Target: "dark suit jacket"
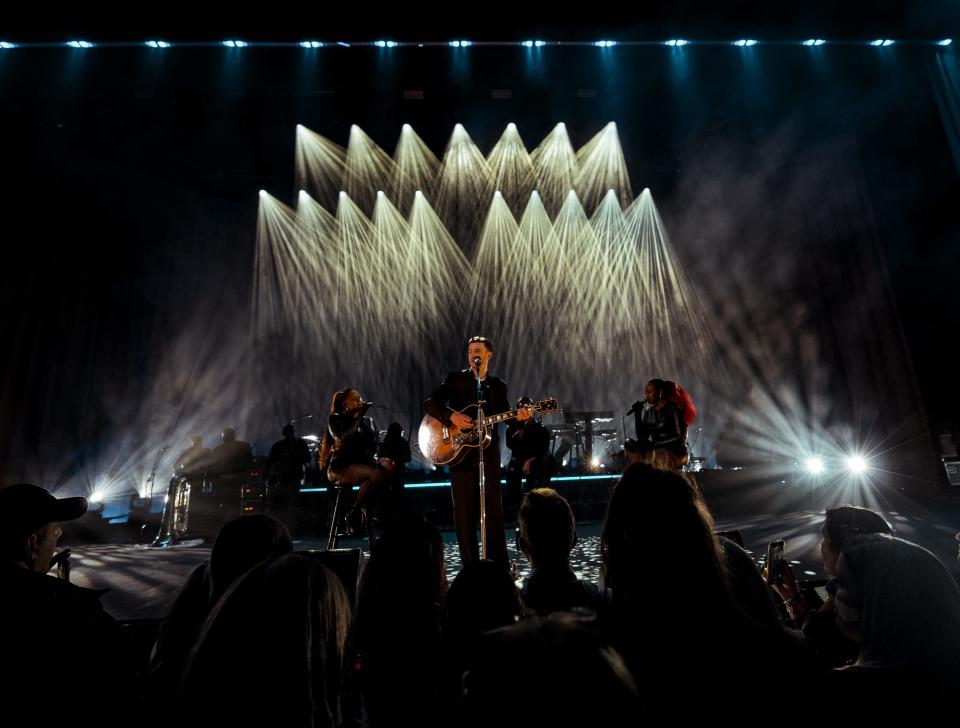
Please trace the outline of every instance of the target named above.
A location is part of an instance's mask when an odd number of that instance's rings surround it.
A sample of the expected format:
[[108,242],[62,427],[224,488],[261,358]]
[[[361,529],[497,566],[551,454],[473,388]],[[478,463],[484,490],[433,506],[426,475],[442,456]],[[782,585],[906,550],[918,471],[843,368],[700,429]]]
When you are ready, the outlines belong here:
[[[431,394],[425,403],[426,412],[449,427],[451,414],[477,402],[476,383],[472,370],[468,369],[449,374],[446,378]],[[502,379],[488,374],[481,387],[484,415],[489,416],[511,410],[509,402],[506,383]],[[460,470],[478,466],[479,458],[472,452],[458,465],[450,470]],[[499,440],[496,428],[492,430],[493,441],[489,447],[499,453]]]

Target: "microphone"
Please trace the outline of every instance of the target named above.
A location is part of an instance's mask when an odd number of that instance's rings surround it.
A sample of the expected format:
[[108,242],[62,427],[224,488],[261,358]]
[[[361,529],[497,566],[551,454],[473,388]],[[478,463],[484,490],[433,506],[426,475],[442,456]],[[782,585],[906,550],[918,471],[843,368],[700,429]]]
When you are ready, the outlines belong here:
[[474,365],[479,369],[481,365],[481,359],[479,356],[475,356],[473,360]]
[[624,416],[628,416],[635,413],[639,412],[643,407],[644,403],[638,400],[631,407],[625,414]]

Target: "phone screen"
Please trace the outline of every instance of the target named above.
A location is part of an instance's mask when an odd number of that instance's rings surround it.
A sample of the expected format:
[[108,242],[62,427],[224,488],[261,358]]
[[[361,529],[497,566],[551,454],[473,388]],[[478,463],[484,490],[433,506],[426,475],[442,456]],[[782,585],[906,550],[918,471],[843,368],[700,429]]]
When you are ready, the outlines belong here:
[[768,544],[767,562],[766,566],[769,583],[779,582],[782,578],[783,574],[784,552],[784,540],[776,540]]

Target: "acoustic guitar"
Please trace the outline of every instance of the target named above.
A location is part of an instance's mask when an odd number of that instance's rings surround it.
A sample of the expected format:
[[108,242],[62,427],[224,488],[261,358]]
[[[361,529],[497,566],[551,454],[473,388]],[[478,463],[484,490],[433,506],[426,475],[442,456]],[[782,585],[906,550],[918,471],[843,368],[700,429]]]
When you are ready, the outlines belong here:
[[[485,417],[479,422],[476,417],[477,404],[471,404],[459,411],[475,420],[471,429],[461,429],[454,425],[447,426],[429,414],[424,416],[419,427],[418,440],[421,453],[435,465],[456,465],[466,457],[469,452],[481,446],[481,432],[483,436],[482,444],[485,448],[493,439],[489,427],[515,418],[520,410],[513,410]],[[559,408],[557,401],[551,397],[526,406],[530,410],[546,414],[558,412]]]

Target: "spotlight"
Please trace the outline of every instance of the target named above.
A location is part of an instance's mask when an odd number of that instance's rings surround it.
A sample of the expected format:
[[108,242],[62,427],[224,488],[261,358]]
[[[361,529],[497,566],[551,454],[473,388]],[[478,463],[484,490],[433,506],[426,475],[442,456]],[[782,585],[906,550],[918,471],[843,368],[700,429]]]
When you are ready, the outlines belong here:
[[80,40],[76,40],[67,42],[66,45],[73,48],[86,49],[93,48],[94,44],[86,41]]
[[469,47],[473,45],[472,41],[464,40],[455,40],[449,42],[449,46],[457,48],[465,47]]
[[546,45],[545,41],[538,40],[533,44],[537,47],[542,47]]
[[0,41],[0,49],[13,49],[17,47],[17,45],[16,44],[4,41]]
[[266,197],[267,194],[266,190],[262,189],[260,190],[259,191],[259,196],[262,198]]
[[303,48],[309,49],[322,48],[325,44],[321,42],[317,41],[304,41],[299,44]]
[[165,41],[151,40],[146,42],[146,46],[153,48],[170,48],[171,44]]
[[868,469],[868,465],[862,457],[858,455],[848,456],[846,463],[848,470],[855,474],[862,474]]
[[803,41],[802,45],[807,46],[820,46],[825,45],[826,41],[822,39],[810,39]]
[[308,193],[304,190],[301,189],[298,194],[299,198],[302,200],[306,199],[308,197]]
[[226,40],[222,42],[222,46],[233,48],[242,48],[247,47],[248,44],[244,41],[240,40]]
[[608,40],[603,40],[593,43],[597,47],[613,47],[617,45],[617,42]]
[[888,39],[887,39],[883,41],[882,45],[883,47],[887,47],[893,45],[894,45],[895,41]]
[[101,503],[104,499],[104,493],[101,491],[96,491],[90,495],[89,502],[92,503]]
[[352,47],[350,43],[339,41],[341,42],[337,42],[337,45],[343,47],[348,47],[346,48]]
[[534,41],[530,40],[527,40],[522,43],[523,46],[529,48],[534,46]]
[[687,45],[689,41],[682,39],[672,39],[665,42],[665,45],[673,47],[681,47]]
[[397,42],[393,41],[383,40],[379,40],[374,43],[375,46],[382,48],[393,48],[398,46]]
[[457,48],[461,47],[461,42],[457,40],[449,42],[449,46]]
[[822,460],[813,456],[805,461],[805,466],[807,471],[812,474],[821,474],[824,470],[824,464]]
[[870,42],[870,45],[876,47],[886,47],[894,45],[895,41],[890,39],[878,39]]
[[600,457],[593,457],[591,463],[594,468],[598,468],[601,466],[601,462],[599,458]]
[[733,45],[740,47],[751,47],[756,45],[757,41],[752,39],[742,39],[734,42]]
[[[937,44],[941,46],[948,46],[952,43],[952,39],[948,38],[940,41]],[[2,44],[0,44],[0,47],[2,47]]]

